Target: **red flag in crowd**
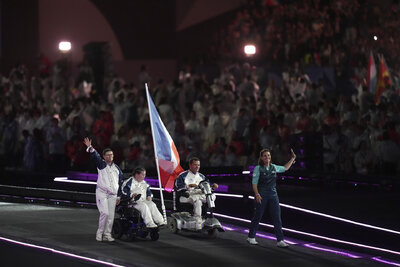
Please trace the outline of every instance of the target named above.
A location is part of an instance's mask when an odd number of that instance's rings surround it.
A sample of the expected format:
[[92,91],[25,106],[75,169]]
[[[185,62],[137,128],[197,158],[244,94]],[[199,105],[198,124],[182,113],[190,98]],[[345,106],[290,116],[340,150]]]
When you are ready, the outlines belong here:
[[376,104],[379,104],[381,95],[382,95],[388,85],[392,86],[392,81],[390,77],[389,70],[387,66],[384,58],[382,54],[380,57],[380,69],[379,71],[378,82],[375,96],[375,100]]

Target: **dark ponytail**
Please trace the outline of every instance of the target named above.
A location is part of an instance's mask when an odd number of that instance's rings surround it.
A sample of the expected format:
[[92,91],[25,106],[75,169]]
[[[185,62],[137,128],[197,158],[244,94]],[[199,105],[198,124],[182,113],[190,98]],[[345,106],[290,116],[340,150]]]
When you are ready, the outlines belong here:
[[262,159],[261,158],[264,153],[269,152],[271,151],[268,149],[262,149],[259,154],[259,158],[258,163],[260,166],[264,166],[264,163]]

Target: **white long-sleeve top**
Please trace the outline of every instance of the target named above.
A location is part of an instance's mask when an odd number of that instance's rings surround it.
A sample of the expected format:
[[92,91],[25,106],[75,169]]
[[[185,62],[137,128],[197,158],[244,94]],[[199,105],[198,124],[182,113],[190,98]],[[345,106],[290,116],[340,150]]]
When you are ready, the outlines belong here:
[[90,147],[86,150],[91,153],[91,155],[95,162],[98,171],[97,188],[101,190],[107,194],[113,195],[117,195],[118,193],[119,186],[122,182],[123,178],[123,174],[120,168],[115,164],[108,165],[95,149]]
[[130,178],[124,181],[121,187],[122,194],[121,198],[127,198],[131,199],[132,198],[134,194],[141,194],[141,198],[136,201],[143,201],[147,199],[147,197],[152,197],[152,194],[150,189],[150,185],[145,181],[140,181],[140,182],[133,178],[135,177],[130,177]]

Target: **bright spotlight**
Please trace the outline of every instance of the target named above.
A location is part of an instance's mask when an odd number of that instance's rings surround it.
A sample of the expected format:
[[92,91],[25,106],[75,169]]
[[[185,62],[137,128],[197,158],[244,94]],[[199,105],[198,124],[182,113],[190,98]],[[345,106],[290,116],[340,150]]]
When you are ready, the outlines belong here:
[[244,53],[249,56],[250,55],[254,55],[256,52],[256,47],[253,45],[245,45],[244,48]]
[[59,50],[64,53],[65,53],[71,50],[71,42],[67,41],[61,41],[59,44]]
[[375,40],[375,42],[378,38],[375,34],[373,38]]

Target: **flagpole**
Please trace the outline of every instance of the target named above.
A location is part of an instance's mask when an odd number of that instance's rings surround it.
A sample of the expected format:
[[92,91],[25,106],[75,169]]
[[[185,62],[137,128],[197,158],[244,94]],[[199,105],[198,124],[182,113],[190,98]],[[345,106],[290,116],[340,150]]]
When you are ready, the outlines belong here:
[[149,93],[147,82],[146,84],[145,82],[146,96],[148,104],[148,108],[149,112],[150,122],[153,139],[153,145],[157,171],[159,184],[159,189],[161,201],[161,206],[163,214],[164,221],[165,223],[167,222],[166,211],[164,202],[163,193],[160,175],[159,170],[158,159],[156,150],[156,146],[154,136],[154,131],[153,126],[152,117],[150,113],[151,111],[149,98],[148,98],[150,94]]

